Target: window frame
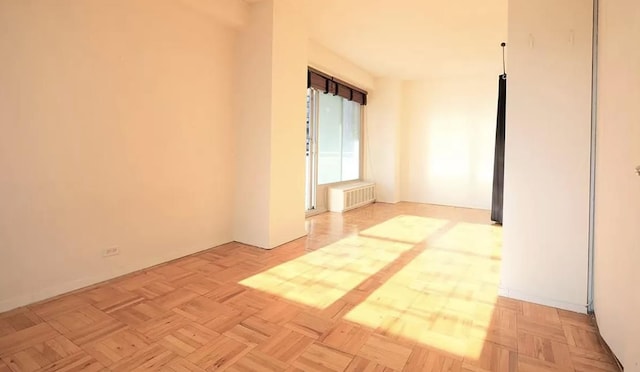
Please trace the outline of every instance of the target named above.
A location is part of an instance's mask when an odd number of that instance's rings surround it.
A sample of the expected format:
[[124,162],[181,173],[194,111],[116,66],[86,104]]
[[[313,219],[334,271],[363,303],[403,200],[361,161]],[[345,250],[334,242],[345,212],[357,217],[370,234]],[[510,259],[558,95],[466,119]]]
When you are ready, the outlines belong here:
[[[319,183],[319,164],[316,164],[316,187],[324,187],[362,181],[363,179],[364,171],[363,167],[365,162],[364,163],[365,150],[364,152],[365,144],[365,105],[357,103],[360,111],[359,119],[359,135],[358,158],[358,174],[357,178],[324,183]],[[317,121],[315,124],[317,133],[319,132],[320,98],[316,100],[317,107],[313,108],[316,110],[316,114],[312,116],[312,119]],[[318,97],[322,94],[331,94],[310,86],[310,90],[316,93]],[[316,156],[319,157],[319,144],[320,140],[317,135],[316,140]],[[342,162],[343,149],[344,145],[343,141],[341,140],[340,162]],[[344,101],[351,102],[347,98],[339,97]],[[341,179],[342,177],[342,170],[341,172]]]

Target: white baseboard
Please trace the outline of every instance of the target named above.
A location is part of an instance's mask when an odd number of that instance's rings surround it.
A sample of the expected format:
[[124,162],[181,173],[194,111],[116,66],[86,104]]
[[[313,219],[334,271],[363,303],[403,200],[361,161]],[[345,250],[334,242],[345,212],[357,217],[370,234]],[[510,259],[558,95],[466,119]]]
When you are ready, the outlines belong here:
[[585,314],[587,313],[587,309],[586,304],[577,304],[556,300],[534,295],[527,293],[514,289],[499,287],[499,295],[506,297],[538,304],[557,308]]
[[221,243],[204,248],[188,251],[176,253],[175,251],[148,259],[126,267],[108,268],[110,270],[96,275],[59,283],[31,292],[5,299],[0,300],[0,312],[4,312],[51,298],[60,295],[96,284],[138,271],[140,271],[154,266],[197,253],[225,243]]
[[307,218],[318,215],[324,213],[328,212],[328,209],[324,208],[325,209],[317,209],[309,210],[305,212],[305,218]]
[[127,274],[137,270],[132,270],[133,271],[119,273],[98,275],[65,282],[39,289],[37,291],[16,296],[0,301],[0,312],[7,311],[48,299],[66,293],[114,278]]

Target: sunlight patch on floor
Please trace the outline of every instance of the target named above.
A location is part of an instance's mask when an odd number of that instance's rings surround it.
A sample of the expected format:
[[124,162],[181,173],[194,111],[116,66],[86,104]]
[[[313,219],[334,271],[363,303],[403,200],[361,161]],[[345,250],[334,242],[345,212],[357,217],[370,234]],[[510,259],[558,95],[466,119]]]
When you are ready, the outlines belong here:
[[497,299],[500,270],[501,231],[499,227],[466,223],[458,223],[433,242],[421,253],[409,262],[366,299],[347,314],[345,319],[404,338],[437,348],[443,351],[463,357],[478,358],[481,352]]
[[450,222],[446,220],[415,216],[398,216],[366,230],[367,236],[353,235],[293,260],[284,263],[241,281],[240,284],[267,292],[305,305],[323,309],[329,306],[383,268],[414,247],[413,242],[423,241]]
[[407,215],[400,215],[392,219],[359,232],[361,236],[391,240],[413,244],[421,243],[432,234],[436,230],[443,227],[449,221],[445,220]]

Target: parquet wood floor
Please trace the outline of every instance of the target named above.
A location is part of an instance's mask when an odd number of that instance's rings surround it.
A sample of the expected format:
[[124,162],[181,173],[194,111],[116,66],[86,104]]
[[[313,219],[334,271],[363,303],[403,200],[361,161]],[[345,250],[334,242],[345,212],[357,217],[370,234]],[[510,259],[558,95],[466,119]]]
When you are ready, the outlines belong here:
[[490,371],[618,371],[588,316],[497,296],[500,271],[501,229],[490,224],[488,212],[408,203],[376,204],[342,214],[323,214],[307,219],[309,235],[269,251],[234,242],[47,301],[0,314],[0,372],[13,371],[446,371],[455,372]]

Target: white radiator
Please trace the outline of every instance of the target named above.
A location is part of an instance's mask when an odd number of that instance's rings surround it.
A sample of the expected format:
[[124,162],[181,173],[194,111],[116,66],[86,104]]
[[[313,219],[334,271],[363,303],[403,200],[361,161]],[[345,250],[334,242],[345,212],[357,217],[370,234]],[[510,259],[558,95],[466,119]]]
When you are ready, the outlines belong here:
[[375,192],[375,184],[368,182],[356,182],[345,184],[337,185],[329,187],[329,210],[333,212],[342,212],[372,203],[374,202],[376,197]]

